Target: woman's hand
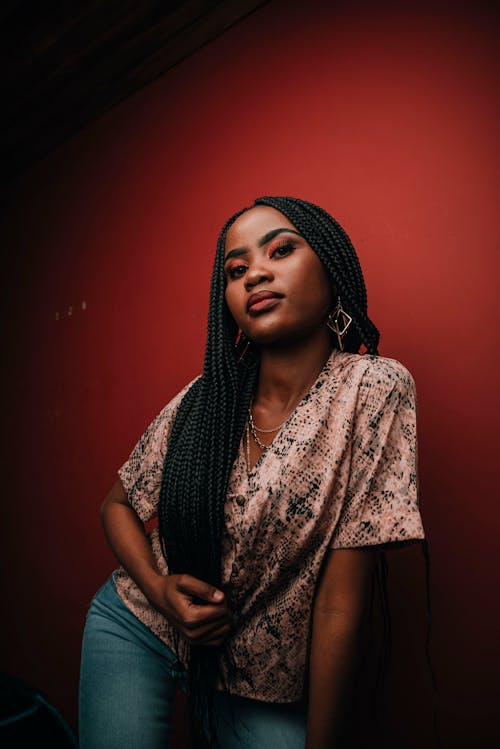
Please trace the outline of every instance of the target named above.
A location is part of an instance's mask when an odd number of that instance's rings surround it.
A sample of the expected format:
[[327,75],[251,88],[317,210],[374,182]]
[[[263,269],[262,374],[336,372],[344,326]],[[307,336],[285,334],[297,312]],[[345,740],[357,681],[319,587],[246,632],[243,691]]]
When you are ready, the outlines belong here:
[[116,557],[152,605],[165,616],[188,641],[194,644],[213,646],[221,645],[229,634],[232,622],[226,595],[209,584],[188,575],[171,575],[166,577],[160,573],[145,531],[144,525],[129,502],[123,484],[118,479],[111,489],[101,507],[101,517],[108,542]]
[[230,633],[232,626],[232,619],[228,606],[227,597],[224,593],[208,583],[186,574],[176,574],[167,576],[159,576],[153,590],[149,592],[149,600],[176,628],[193,645],[217,646],[222,645]]

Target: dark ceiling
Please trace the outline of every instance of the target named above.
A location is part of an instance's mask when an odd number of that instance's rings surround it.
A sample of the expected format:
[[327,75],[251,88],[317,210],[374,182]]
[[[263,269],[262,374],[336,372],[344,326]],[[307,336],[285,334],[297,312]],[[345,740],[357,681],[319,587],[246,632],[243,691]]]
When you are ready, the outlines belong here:
[[4,183],[9,182],[93,120],[222,33],[269,0],[189,0],[185,2],[112,0],[90,0],[83,2],[3,0],[0,6],[0,40],[3,57],[2,95],[4,110],[1,129],[2,176]]

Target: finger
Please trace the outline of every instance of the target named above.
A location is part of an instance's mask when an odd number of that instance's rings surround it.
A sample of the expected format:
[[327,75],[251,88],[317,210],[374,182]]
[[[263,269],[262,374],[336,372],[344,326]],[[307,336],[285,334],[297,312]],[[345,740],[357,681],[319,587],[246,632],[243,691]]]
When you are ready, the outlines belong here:
[[199,636],[193,637],[191,633],[188,639],[191,643],[195,645],[212,646],[219,645],[225,642],[231,632],[232,628],[230,625],[224,625],[223,627],[219,627],[211,631]]
[[208,621],[194,621],[192,620],[184,623],[182,629],[185,636],[195,641],[211,637],[222,630],[230,629],[233,628],[234,624],[232,617],[223,617],[225,618]]
[[206,647],[214,647],[223,645],[231,635],[232,631],[232,627],[226,627],[209,637],[203,640],[202,645]]
[[224,592],[210,584],[186,574],[181,574],[178,579],[177,586],[178,590],[188,595],[194,596],[203,601],[210,603],[221,603],[224,599]]
[[184,625],[188,630],[198,630],[201,628],[206,628],[207,625],[213,625],[220,626],[231,622],[231,616],[226,608],[222,609],[218,607],[206,604],[201,606],[195,604],[190,603],[180,608],[179,613],[181,614]]
[[231,621],[225,621],[221,622],[218,622],[206,624],[196,628],[187,630],[190,636],[199,640],[203,640],[209,638],[211,638],[221,632],[232,628],[233,624]]

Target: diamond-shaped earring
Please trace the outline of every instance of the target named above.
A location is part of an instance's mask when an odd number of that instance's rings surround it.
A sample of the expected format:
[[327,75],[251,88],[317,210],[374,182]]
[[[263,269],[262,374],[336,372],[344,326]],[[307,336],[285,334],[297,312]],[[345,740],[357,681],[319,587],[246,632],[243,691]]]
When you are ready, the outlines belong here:
[[343,351],[343,345],[342,340],[345,336],[353,318],[344,310],[341,304],[340,296],[339,295],[336,308],[331,312],[327,320],[327,325],[337,336],[340,350]]

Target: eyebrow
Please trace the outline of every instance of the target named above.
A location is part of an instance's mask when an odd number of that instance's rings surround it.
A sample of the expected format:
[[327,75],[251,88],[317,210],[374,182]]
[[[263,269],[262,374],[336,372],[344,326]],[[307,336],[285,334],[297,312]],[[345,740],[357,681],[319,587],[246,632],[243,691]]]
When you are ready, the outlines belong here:
[[[282,233],[292,233],[302,238],[303,238],[301,234],[295,230],[288,228],[278,228],[269,231],[258,240],[258,247],[262,247],[268,243],[278,235]],[[224,263],[232,257],[239,257],[248,254],[248,250],[244,248],[235,248],[228,253],[224,259]]]

